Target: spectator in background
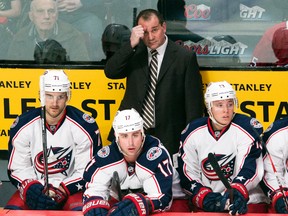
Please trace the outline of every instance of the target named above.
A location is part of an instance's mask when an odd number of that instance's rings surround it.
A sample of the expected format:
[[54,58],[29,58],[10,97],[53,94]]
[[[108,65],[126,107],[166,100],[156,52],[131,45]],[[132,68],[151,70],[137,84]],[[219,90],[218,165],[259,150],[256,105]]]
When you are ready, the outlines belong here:
[[[100,132],[97,124],[93,118],[74,107],[67,105],[71,95],[70,88],[70,82],[67,76],[63,70],[47,70],[40,78],[40,83],[44,83],[40,88],[40,95],[41,105],[44,101],[45,107],[45,116],[46,124],[40,107],[24,113],[16,118],[10,129],[10,137],[8,147],[9,153],[8,176],[12,184],[18,189],[7,203],[4,209],[25,210],[31,209],[36,210],[57,210],[57,209],[82,211],[82,196],[85,184],[82,178],[85,166],[91,160],[93,156],[102,146]],[[47,164],[45,165],[44,154],[42,125],[45,125],[46,135]],[[48,187],[45,180],[47,173]]]
[[279,29],[287,29],[288,25],[287,21],[285,21],[277,24],[267,29],[256,46],[253,52],[253,55],[251,61],[250,66],[256,67],[257,66],[275,66],[277,63],[278,59],[274,52],[272,45],[273,37],[275,32]]
[[16,19],[21,13],[21,0],[0,0],[0,60],[2,59],[6,59],[7,52],[13,36],[16,30],[15,27],[16,23]]
[[60,43],[59,44],[56,40],[50,39],[45,40],[47,41],[40,42],[36,44],[34,52],[34,61],[35,59],[36,63],[43,64],[58,64],[68,62],[66,49],[63,48]]
[[59,42],[67,51],[67,55],[71,61],[88,61],[90,60],[83,35],[77,30],[69,24],[62,22],[58,20],[58,14],[57,5],[54,0],[33,0],[30,7],[29,16],[31,23],[29,26],[24,27],[15,35],[13,40],[9,48],[8,53],[8,59],[13,60],[34,60],[34,49],[36,44],[44,41],[48,39],[53,39]]
[[[124,44],[107,62],[104,70],[107,77],[113,79],[126,78],[126,91],[123,99],[120,105],[119,110],[134,108],[141,113],[145,123],[145,133],[158,137],[171,154],[178,152],[178,146],[181,130],[193,119],[203,116],[204,109],[203,106],[202,78],[200,73],[196,55],[194,52],[189,51],[169,40],[166,34],[166,23],[160,13],[153,9],[147,9],[140,12],[136,19],[136,26],[132,28],[130,41]],[[143,104],[147,104],[148,92],[156,85],[154,101],[155,109],[149,112]],[[152,67],[148,68],[152,58],[151,52],[157,50],[158,67]],[[150,78],[151,70],[156,68],[157,80]],[[152,113],[149,126],[147,115],[142,114]],[[110,132],[109,140],[113,139],[113,131]]]
[[275,32],[273,36],[272,43],[272,48],[276,58],[277,58],[277,61],[275,62],[276,66],[281,67],[288,67],[288,30],[287,25],[286,27],[278,28]]
[[2,25],[6,24],[6,25],[13,33],[16,31],[15,26],[15,19],[20,16],[21,12],[21,0],[0,0],[0,24]]
[[57,3],[59,14],[59,18],[64,21],[73,25],[77,29],[84,34],[86,41],[88,45],[88,50],[92,61],[100,61],[105,57],[103,52],[101,48],[101,36],[104,29],[101,19],[94,13],[92,12],[92,8],[100,4],[97,0],[58,0]]

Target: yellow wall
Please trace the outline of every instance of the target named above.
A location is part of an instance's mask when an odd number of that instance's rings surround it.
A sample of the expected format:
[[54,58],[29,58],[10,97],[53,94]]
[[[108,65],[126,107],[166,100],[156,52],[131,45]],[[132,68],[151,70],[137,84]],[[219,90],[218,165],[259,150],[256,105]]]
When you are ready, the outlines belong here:
[[[245,113],[249,115],[254,115],[263,125],[266,129],[269,124],[277,118],[287,114],[288,107],[286,98],[287,98],[288,87],[287,83],[288,75],[285,71],[272,72],[254,71],[202,71],[203,85],[204,92],[207,84],[211,81],[217,81],[226,80],[231,83],[237,92],[239,103],[239,107],[238,112]],[[111,80],[106,78],[103,70],[92,70],[75,69],[71,70],[65,70],[72,84],[72,97],[69,104],[77,107],[87,113],[95,117],[101,132],[104,145],[109,144],[106,139],[111,126],[112,120],[125,91],[125,80]],[[9,131],[10,126],[17,115],[32,108],[40,106],[38,98],[39,82],[39,76],[45,71],[42,69],[1,69],[0,88],[0,150],[4,150],[8,148]]]
[[211,81],[217,81],[226,80],[232,84],[237,93],[239,104],[238,112],[246,114],[250,116],[255,117],[262,123],[265,129],[276,119],[281,118],[287,115],[288,111],[287,97],[288,87],[287,83],[288,77],[288,73],[284,71],[203,71],[202,73],[203,81],[204,85]]
[[[101,131],[103,142],[108,145],[106,139],[111,126],[112,120],[125,90],[125,80],[110,80],[106,78],[103,70],[80,70],[76,69],[70,70],[65,70],[72,84],[71,89],[72,95],[69,104],[74,106],[95,117]],[[40,103],[38,99],[39,83],[39,76],[45,71],[42,69],[1,69],[0,88],[1,93],[0,98],[0,150],[8,149],[9,131],[10,126],[17,115],[30,109],[35,107],[39,107]]]

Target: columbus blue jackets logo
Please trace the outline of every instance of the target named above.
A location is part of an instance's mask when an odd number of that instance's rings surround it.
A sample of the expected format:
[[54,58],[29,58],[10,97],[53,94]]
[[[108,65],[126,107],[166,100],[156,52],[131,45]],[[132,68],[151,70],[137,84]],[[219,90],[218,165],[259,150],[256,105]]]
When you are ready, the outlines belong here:
[[84,113],[83,116],[82,116],[85,121],[89,123],[94,123],[95,121],[95,119],[89,115]]
[[250,120],[251,127],[252,126],[255,128],[262,128],[263,126],[262,125],[257,119],[253,118]]
[[97,153],[98,156],[102,158],[106,158],[110,153],[110,149],[109,146],[104,146],[106,147],[101,148]]
[[[71,147],[65,149],[58,147],[53,148],[51,147],[48,151],[48,174],[52,174],[61,173],[66,176],[67,176],[66,170],[70,167],[71,163],[72,153],[72,148],[69,148]],[[34,160],[36,170],[39,172],[44,174],[44,166],[43,153],[41,150],[36,156]]]
[[148,150],[146,156],[149,161],[151,161],[157,159],[162,153],[162,149],[158,147],[152,147],[152,148]]
[[[225,177],[228,178],[233,175],[235,162],[235,155],[233,154],[228,155],[216,154],[215,156],[222,171]],[[203,173],[206,177],[207,178],[212,181],[218,181],[219,179],[218,175],[217,175],[212,166],[208,158],[207,158],[203,160],[201,164],[203,172]]]

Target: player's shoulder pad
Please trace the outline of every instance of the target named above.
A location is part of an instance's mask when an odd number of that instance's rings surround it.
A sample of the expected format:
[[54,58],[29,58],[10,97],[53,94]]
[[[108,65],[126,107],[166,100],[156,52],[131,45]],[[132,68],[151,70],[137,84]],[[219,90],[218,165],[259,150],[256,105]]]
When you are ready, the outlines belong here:
[[86,165],[85,171],[83,175],[84,180],[89,182],[94,174],[98,168],[109,167],[113,166],[113,164],[117,163],[119,161],[123,160],[123,154],[120,153],[117,145],[114,141],[111,144],[103,147],[94,155],[92,160]]
[[114,140],[111,144],[103,147],[99,150],[97,152],[95,156],[94,156],[99,166],[103,166],[109,164],[110,164],[123,159],[123,155],[120,153],[117,145],[115,141]]
[[157,166],[159,162],[165,159],[169,158],[169,154],[167,150],[163,145],[159,139],[153,136],[147,135],[146,134],[145,141],[143,147],[143,149],[137,160],[137,162],[143,165],[148,168],[151,168]]
[[34,119],[38,117],[40,117],[41,112],[41,108],[34,108],[36,109],[29,110],[29,111],[22,114],[16,117],[16,118],[12,124],[10,128],[10,135],[14,134],[12,133],[16,131],[17,131],[22,127],[30,122]]
[[78,123],[82,126],[87,129],[88,126],[88,128],[96,125],[98,128],[98,126],[94,118],[91,116],[83,112],[77,108],[72,106],[67,105],[69,106],[66,107],[66,115],[77,122]]
[[207,125],[208,119],[208,117],[201,117],[203,118],[199,118],[192,121],[183,129],[181,133],[181,137],[185,137],[195,130],[204,125]]
[[247,116],[243,114],[236,113],[233,119],[232,118],[232,123],[233,123],[239,126],[251,134],[253,134],[257,132],[258,134],[259,135],[263,133],[263,127],[261,123],[255,118]]
[[276,132],[284,128],[288,126],[288,117],[284,117],[286,118],[279,119],[270,124],[266,130],[264,131],[263,138],[264,141],[268,140],[269,137]]

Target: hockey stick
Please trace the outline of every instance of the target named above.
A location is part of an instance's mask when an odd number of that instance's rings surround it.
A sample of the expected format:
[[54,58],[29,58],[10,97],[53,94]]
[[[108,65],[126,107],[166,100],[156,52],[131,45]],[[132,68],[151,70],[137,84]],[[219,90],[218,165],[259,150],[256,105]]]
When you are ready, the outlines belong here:
[[117,171],[114,171],[113,174],[111,181],[111,190],[115,192],[117,194],[119,202],[120,201],[122,200],[122,195],[121,191],[120,182],[119,176]]
[[49,189],[48,170],[48,163],[47,144],[46,123],[46,117],[45,98],[45,79],[43,74],[41,77],[40,75],[40,93],[41,111],[41,118],[42,134],[42,138],[43,156],[44,176],[44,190],[45,194],[49,196]]
[[210,152],[208,155],[208,160],[209,160],[211,165],[221,181],[224,185],[228,191],[229,193],[230,204],[231,203],[233,203],[233,190],[230,184],[227,179],[224,175],[216,159],[214,154]]

